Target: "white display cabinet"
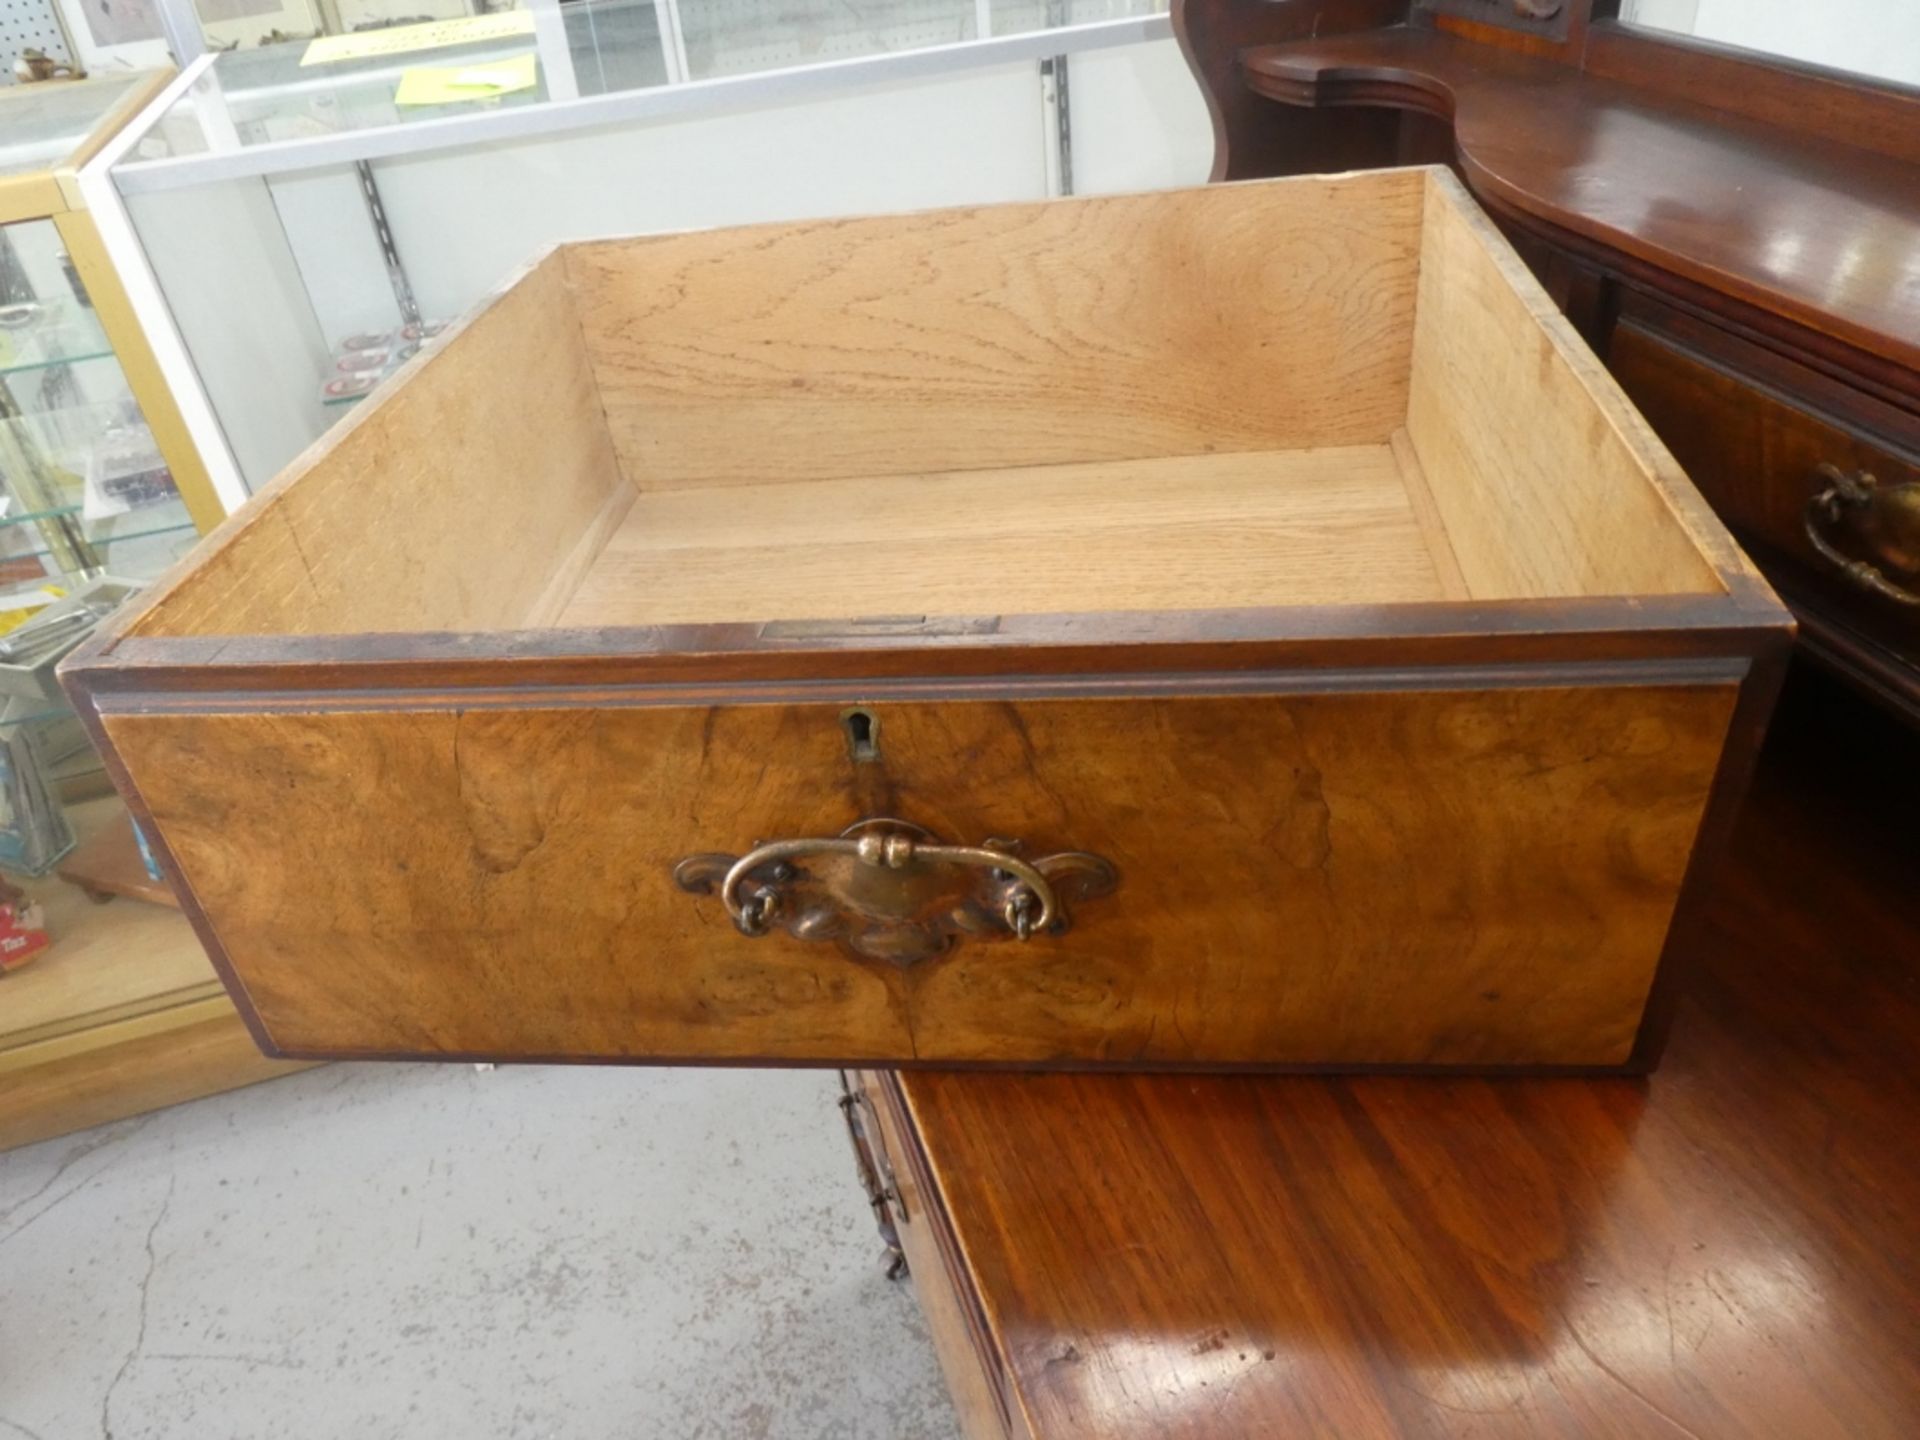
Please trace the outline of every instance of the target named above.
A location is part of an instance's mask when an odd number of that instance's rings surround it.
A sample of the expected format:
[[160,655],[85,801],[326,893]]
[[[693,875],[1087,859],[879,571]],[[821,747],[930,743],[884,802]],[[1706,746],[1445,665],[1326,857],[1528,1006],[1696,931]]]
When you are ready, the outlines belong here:
[[[179,385],[196,393],[197,434],[229,507],[276,473],[354,402],[324,393],[332,380],[377,372],[373,352],[346,348],[417,321],[428,326],[466,310],[537,252],[561,239],[1200,183],[1207,177],[1213,140],[1204,104],[1173,42],[1163,0],[714,0],[682,6],[672,0],[538,0],[525,11],[473,16],[444,29],[375,31],[366,54],[336,59],[340,38],[201,56],[88,174],[121,264],[141,271],[139,302]],[[380,348],[389,364],[409,347],[411,331]]]

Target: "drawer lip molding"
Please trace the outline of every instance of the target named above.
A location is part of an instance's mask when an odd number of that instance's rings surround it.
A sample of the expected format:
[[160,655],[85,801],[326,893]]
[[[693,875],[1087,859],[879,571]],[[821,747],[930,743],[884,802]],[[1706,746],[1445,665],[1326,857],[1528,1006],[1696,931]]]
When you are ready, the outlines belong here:
[[910,677],[1000,677],[1073,672],[1182,674],[1213,669],[1359,670],[1378,665],[1495,666],[1759,653],[1792,622],[1766,583],[1733,573],[1727,594],[1197,611],[1157,611],[1005,616],[994,631],[941,635],[862,635],[831,644],[767,640],[755,626],[711,625],[572,631],[199,637],[95,635],[61,666],[65,683],[90,695],[153,690],[341,691],[552,686],[595,682],[712,684],[789,679],[877,680]]
[[434,708],[455,702],[461,710],[601,710],[714,703],[739,704],[843,703],[913,700],[1022,700],[1370,694],[1415,691],[1466,692],[1511,689],[1689,686],[1705,683],[1738,683],[1748,675],[1753,661],[1744,656],[1719,654],[1626,660],[1568,661],[1506,665],[1228,671],[1133,675],[1041,675],[963,679],[885,677],[868,681],[735,682],[724,687],[682,685],[523,686],[463,689],[444,701],[431,690],[150,690],[94,694],[94,708],[106,715],[225,713],[355,713]]

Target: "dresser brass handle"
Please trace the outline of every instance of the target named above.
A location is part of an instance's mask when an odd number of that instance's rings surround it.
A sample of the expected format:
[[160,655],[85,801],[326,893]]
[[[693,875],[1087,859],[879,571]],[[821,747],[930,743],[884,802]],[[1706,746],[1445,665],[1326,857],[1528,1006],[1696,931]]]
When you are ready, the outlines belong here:
[[898,1279],[907,1273],[907,1261],[893,1214],[897,1206],[901,1223],[911,1220],[883,1145],[872,1138],[879,1133],[877,1114],[864,1089],[856,1088],[844,1070],[839,1073],[842,1094],[838,1103],[853,1148],[857,1172],[886,1250],[888,1279]]
[[759,844],[742,855],[703,854],[686,857],[674,870],[676,884],[695,895],[716,893],[740,934],[757,939],[777,927],[802,940],[833,940],[854,955],[905,966],[944,952],[960,937],[1027,940],[1039,932],[1061,933],[1069,923],[1067,901],[1091,899],[1110,892],[1118,884],[1114,867],[1100,856],[1067,851],[1030,861],[1017,855],[1017,842],[995,839],[976,846],[941,843],[920,827],[894,818],[857,823],[837,837],[783,839]]
[[1832,464],[1821,464],[1814,473],[1824,484],[1809,500],[1804,513],[1805,533],[1814,550],[1855,586],[1904,606],[1920,607],[1920,595],[1892,581],[1878,565],[1846,555],[1828,538],[1827,530],[1847,524],[1882,549],[1920,560],[1920,483],[1881,488],[1876,477],[1863,470],[1848,474]]
[[954,864],[1007,872],[1026,888],[1010,893],[1003,913],[1008,926],[1021,941],[1052,924],[1059,911],[1051,885],[1036,868],[1008,853],[983,846],[962,846],[931,843],[899,829],[869,829],[855,838],[793,839],[764,843],[736,861],[723,879],[720,899],[744,934],[763,934],[771,921],[770,908],[777,892],[765,889],[751,899],[742,900],[741,885],[753,871],[774,863],[817,855],[851,855],[867,865],[902,870],[914,864]]

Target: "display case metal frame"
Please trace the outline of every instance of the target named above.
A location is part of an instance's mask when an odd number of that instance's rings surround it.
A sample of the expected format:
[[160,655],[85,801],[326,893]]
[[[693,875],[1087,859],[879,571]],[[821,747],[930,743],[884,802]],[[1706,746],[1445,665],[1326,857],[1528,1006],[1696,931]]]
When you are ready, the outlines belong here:
[[[947,76],[974,69],[1047,60],[1055,57],[1170,38],[1173,33],[1169,13],[1164,11],[710,79],[671,79],[660,85],[489,111],[467,113],[187,155],[122,161],[114,169],[114,183],[123,196],[305,170],[624,125],[706,117],[830,95],[870,85]],[[207,53],[188,65],[168,92],[165,105],[150,106],[130,137],[134,142],[179,98],[211,79],[220,55]],[[394,77],[419,61],[402,59],[392,67]]]
[[[168,90],[173,71],[161,69],[128,90],[73,150],[42,169],[0,177],[0,225],[43,219],[51,221],[94,308],[95,314],[196,528],[206,534],[228,512],[176,393],[180,372],[161,358],[150,335],[146,308],[136,303],[115,266],[118,258],[104,238],[79,176],[126,134],[139,128],[131,123]],[[4,129],[7,105],[38,90],[38,86],[0,87],[0,129]],[[39,81],[41,85],[88,85],[98,81]]]

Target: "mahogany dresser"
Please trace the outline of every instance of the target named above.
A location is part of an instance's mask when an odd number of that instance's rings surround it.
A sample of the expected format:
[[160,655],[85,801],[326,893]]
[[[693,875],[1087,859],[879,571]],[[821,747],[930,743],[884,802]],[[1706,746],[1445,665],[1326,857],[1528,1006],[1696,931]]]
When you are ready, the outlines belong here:
[[1175,0],[1176,27],[1216,119],[1216,180],[1439,160],[1455,166],[1796,613],[1805,653],[1920,719],[1920,93],[1624,24],[1611,0]]
[[1727,857],[1672,940],[1685,976],[1666,1066],[1647,1081],[855,1073],[844,1105],[882,1232],[913,1278],[968,1436],[1380,1440],[1618,1437],[1622,1440],[1902,1440],[1920,1433],[1920,741],[1920,324],[1920,96],[1634,29],[1588,0],[1175,0],[1176,24],[1217,122],[1217,180],[1440,160],[1455,166],[1798,614],[1801,654]]

